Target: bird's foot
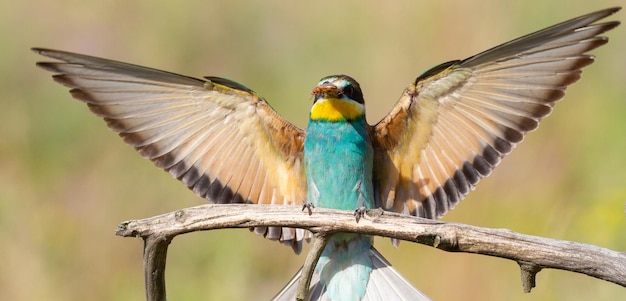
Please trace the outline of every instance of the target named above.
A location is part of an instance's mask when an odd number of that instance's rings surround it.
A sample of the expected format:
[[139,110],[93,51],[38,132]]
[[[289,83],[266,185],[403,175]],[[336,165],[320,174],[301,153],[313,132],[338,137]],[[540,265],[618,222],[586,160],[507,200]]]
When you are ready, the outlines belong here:
[[367,208],[363,206],[358,208],[354,211],[354,215],[356,219],[357,224],[361,218],[364,217],[367,211]]
[[312,215],[312,209],[316,207],[311,203],[307,202],[305,202],[302,207],[302,211],[304,211],[306,209],[308,210],[308,214],[311,215]]

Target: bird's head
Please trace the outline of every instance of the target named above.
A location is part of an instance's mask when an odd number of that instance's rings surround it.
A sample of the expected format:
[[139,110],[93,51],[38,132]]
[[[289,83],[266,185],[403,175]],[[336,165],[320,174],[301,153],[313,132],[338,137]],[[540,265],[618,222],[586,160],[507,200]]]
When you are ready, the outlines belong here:
[[364,100],[362,92],[358,82],[352,78],[346,75],[334,75],[322,78],[312,92],[314,99],[314,103],[311,112],[311,120],[324,120],[333,122],[340,121],[351,121],[365,116]]
[[328,76],[320,80],[316,87],[313,89],[312,94],[316,103],[320,99],[338,98],[339,99],[351,100],[364,105],[363,95],[360,86],[356,80],[346,75],[331,75],[333,76]]

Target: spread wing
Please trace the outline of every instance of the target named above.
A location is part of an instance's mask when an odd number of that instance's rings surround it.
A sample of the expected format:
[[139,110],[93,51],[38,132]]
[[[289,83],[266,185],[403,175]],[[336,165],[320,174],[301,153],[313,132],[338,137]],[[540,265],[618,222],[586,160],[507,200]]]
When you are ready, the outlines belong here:
[[[204,80],[114,61],[66,52],[43,49],[32,49],[38,53],[62,62],[41,62],[36,65],[55,73],[55,80],[71,88],[72,96],[86,103],[91,111],[105,120],[109,128],[119,133],[125,142],[134,147],[143,156],[181,181],[197,195],[217,203],[300,204],[306,200],[306,189],[302,164],[304,131],[283,119],[261,98],[244,86],[226,79],[209,77]],[[284,228],[260,228],[256,230],[272,239],[294,242],[293,238],[300,238],[304,231]]]
[[430,218],[438,218],[449,210],[471,191],[482,177],[488,176],[495,167],[524,137],[526,133],[537,128],[539,121],[550,113],[555,102],[563,97],[566,87],[579,79],[582,68],[592,63],[595,58],[585,53],[606,43],[608,39],[599,35],[617,26],[620,22],[593,23],[616,12],[620,8],[610,8],[573,19],[511,41],[461,61],[454,61],[442,64],[422,74],[406,90],[391,112],[370,130],[375,151],[374,184],[378,205],[385,209]]

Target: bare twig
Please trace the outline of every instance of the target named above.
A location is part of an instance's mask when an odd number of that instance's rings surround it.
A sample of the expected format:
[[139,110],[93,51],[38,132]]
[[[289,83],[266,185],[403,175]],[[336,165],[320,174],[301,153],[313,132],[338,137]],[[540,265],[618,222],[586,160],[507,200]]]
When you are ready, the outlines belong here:
[[302,212],[298,206],[287,206],[232,204],[220,205],[212,204],[182,209],[174,212],[140,220],[128,221],[121,224],[116,231],[117,235],[128,237],[140,236],[145,240],[144,262],[148,300],[165,300],[164,270],[167,246],[174,236],[188,232],[228,228],[245,228],[261,226],[281,226],[307,229],[323,237],[336,232],[353,232],[394,238],[432,246],[446,251],[482,254],[514,260],[520,264],[524,290],[529,291],[535,284],[535,275],[543,268],[561,269],[587,275],[626,287],[626,254],[587,244],[544,238],[516,233],[505,229],[492,229],[430,220],[387,212],[373,219],[362,219],[359,223],[355,223],[353,212],[319,208],[311,215]]
[[305,262],[303,266],[302,275],[298,285],[298,291],[296,295],[296,301],[304,301],[308,294],[312,277],[317,263],[323,251],[325,246],[331,237],[331,233],[321,232],[315,233],[313,245],[311,249],[307,255]]
[[168,247],[172,239],[156,235],[152,235],[144,239],[144,278],[146,290],[147,300],[166,300],[166,289],[164,276],[165,272],[166,260]]

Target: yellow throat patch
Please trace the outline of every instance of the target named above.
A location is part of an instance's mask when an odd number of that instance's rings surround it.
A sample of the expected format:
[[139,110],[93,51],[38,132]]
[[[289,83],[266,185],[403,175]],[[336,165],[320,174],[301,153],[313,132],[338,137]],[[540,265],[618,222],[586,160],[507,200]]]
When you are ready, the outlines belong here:
[[333,122],[342,121],[351,121],[363,116],[365,112],[364,106],[356,102],[337,98],[330,98],[326,99],[319,99],[313,106],[311,110],[311,120],[324,120]]

